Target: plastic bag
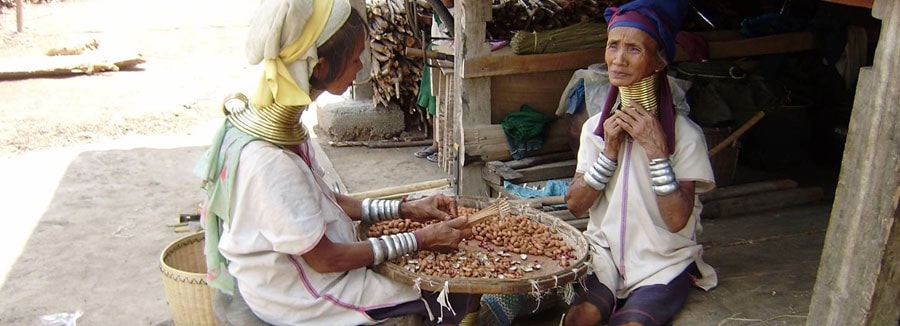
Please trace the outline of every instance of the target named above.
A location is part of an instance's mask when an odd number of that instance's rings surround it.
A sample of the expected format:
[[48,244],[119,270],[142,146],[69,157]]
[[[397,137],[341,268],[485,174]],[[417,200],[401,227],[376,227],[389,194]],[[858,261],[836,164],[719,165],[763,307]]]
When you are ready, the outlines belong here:
[[41,326],[76,326],[76,322],[84,313],[80,310],[76,310],[75,312],[69,313],[60,313],[41,316],[39,319]]

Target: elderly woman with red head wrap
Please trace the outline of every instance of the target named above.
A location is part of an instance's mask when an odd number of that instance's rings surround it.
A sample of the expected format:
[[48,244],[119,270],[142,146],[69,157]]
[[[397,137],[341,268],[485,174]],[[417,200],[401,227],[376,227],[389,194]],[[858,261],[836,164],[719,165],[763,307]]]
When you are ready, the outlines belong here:
[[714,189],[714,180],[702,129],[674,108],[665,69],[675,56],[675,36],[688,7],[686,0],[636,0],[621,6],[607,9],[608,37],[605,56],[611,88],[602,113],[589,118],[582,127],[575,178],[567,195],[568,208],[576,215],[589,211],[590,221],[585,234],[591,246],[593,274],[588,274],[563,320],[564,325],[649,325],[668,324],[683,306],[692,284],[707,290],[717,285],[716,272],[701,260],[702,247],[695,238],[701,229],[699,216],[702,207],[696,195]]

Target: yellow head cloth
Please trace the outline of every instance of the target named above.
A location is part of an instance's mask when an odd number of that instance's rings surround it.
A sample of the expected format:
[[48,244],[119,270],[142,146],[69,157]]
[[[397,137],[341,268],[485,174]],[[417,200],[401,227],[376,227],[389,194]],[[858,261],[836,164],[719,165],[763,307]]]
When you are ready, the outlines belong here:
[[349,14],[350,6],[348,0],[265,0],[261,5],[250,27],[250,33],[247,43],[247,51],[251,64],[262,63],[263,75],[251,100],[254,105],[261,107],[275,103],[287,106],[307,105],[311,102],[308,80],[317,61],[317,47],[327,41],[344,22]]

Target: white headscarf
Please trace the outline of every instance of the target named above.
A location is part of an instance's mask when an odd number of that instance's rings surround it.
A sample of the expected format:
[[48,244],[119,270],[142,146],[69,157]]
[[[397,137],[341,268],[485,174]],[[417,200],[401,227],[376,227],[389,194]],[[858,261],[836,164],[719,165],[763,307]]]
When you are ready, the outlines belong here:
[[309,79],[318,60],[317,49],[329,39],[346,21],[352,9],[348,0],[262,0],[250,25],[250,31],[246,45],[246,53],[251,64],[263,63],[265,71],[259,86],[251,100],[254,105],[262,106],[274,103],[285,105],[306,105],[310,103],[309,92]]

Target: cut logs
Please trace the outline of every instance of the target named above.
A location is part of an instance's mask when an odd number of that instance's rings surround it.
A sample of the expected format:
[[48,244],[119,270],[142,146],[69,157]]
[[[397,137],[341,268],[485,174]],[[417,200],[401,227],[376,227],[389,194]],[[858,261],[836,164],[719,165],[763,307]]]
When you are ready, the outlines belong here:
[[141,54],[136,52],[130,52],[98,50],[99,42],[94,38],[85,42],[74,43],[48,49],[45,56],[33,56],[6,58],[0,58],[0,80],[64,76],[71,75],[92,74],[109,71],[116,71],[133,68],[137,65],[145,62]]
[[145,62],[142,56],[136,53],[111,53],[95,51],[91,51],[87,53],[76,55],[52,56],[33,56],[14,58],[0,58],[0,80],[80,75],[84,74],[89,75],[109,71],[119,71],[125,69],[130,69]]
[[812,203],[821,201],[824,197],[824,193],[822,189],[817,187],[807,187],[772,191],[752,194],[738,197],[727,198],[705,203],[701,215],[705,218],[712,218],[745,214]]
[[406,2],[399,0],[367,0],[367,14],[369,26],[369,45],[371,50],[373,90],[373,100],[375,104],[390,107],[392,102],[405,111],[406,116],[421,117],[422,113],[415,102],[418,94],[424,60],[420,58],[411,57],[406,55],[406,48],[422,48],[421,43],[417,37],[418,32],[412,25],[416,13],[407,10]]
[[698,195],[702,203],[706,203],[721,199],[730,198],[754,194],[771,191],[790,189],[796,188],[798,184],[796,181],[788,179],[783,179],[779,180],[775,180],[749,183],[725,187],[717,188],[712,191]]
[[516,31],[539,32],[573,25],[577,23],[586,22],[604,23],[603,13],[609,1],[599,0],[494,0],[492,4],[492,18],[486,27],[489,38],[510,40]]

